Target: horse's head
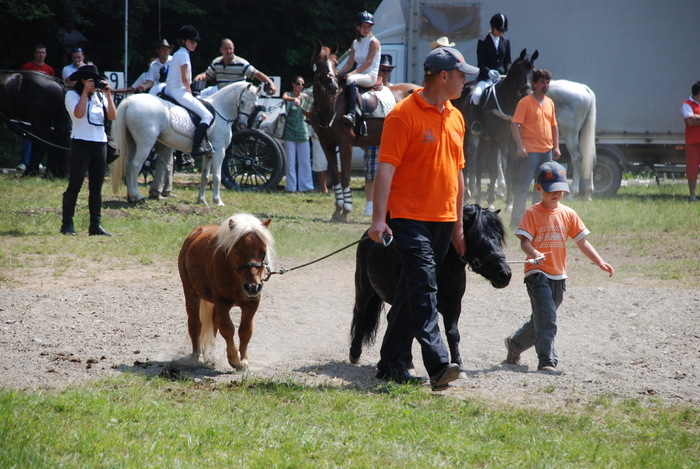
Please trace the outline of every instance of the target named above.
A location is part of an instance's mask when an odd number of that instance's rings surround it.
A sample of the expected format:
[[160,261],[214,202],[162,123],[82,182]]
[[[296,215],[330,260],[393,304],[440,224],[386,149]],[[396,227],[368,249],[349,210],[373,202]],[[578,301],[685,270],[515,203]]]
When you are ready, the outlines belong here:
[[261,91],[261,87],[255,86],[250,82],[242,91],[237,108],[237,128],[240,130],[247,128],[249,125],[249,121],[251,117],[256,111],[257,99]]
[[262,222],[257,218],[248,214],[236,214],[224,221],[218,232],[217,244],[226,254],[230,266],[236,277],[231,279],[231,283],[240,287],[244,296],[250,299],[256,299],[260,297],[263,283],[269,272],[269,264],[273,254],[274,239],[268,229],[271,219]]
[[463,228],[467,251],[463,259],[468,265],[471,270],[481,275],[491,282],[492,286],[496,288],[503,288],[509,285],[511,277],[511,268],[507,263],[503,251],[505,235],[505,229],[497,211],[493,212],[484,209],[478,205],[465,205],[463,209]]
[[535,60],[539,57],[539,52],[536,50],[530,58],[527,54],[527,50],[523,49],[517,59],[512,64],[508,71],[506,78],[517,92],[519,97],[522,97],[528,94],[532,91],[531,79]]
[[330,48],[322,45],[319,40],[312,56],[312,65],[314,73],[314,90],[319,89],[324,91],[324,93],[330,96],[336,96],[340,89],[337,74],[337,57],[335,52],[331,52]]

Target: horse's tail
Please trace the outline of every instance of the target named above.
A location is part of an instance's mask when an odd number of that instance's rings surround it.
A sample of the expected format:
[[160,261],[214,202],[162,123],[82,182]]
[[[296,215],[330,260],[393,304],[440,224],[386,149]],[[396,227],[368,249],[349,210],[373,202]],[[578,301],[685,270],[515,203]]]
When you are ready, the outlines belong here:
[[212,353],[215,342],[215,334],[213,317],[214,313],[214,304],[200,299],[199,315],[201,326],[199,337],[202,355],[206,361],[207,355]]
[[587,116],[580,131],[579,138],[582,157],[581,169],[583,178],[587,180],[592,177],[593,171],[596,161],[595,133],[596,121],[596,98],[594,92],[588,87],[585,88],[590,98],[590,104]]
[[126,126],[126,117],[130,100],[126,97],[119,105],[117,109],[117,117],[112,126],[111,137],[119,152],[119,156],[112,164],[112,190],[115,195],[119,193],[119,190],[125,175],[126,169],[126,161],[128,130]]
[[362,345],[372,345],[376,338],[383,301],[372,286],[367,271],[368,250],[372,247],[373,241],[366,239],[358,245],[356,256],[355,289],[355,302],[353,310],[353,317],[351,327],[351,338],[350,359],[351,363],[358,363],[362,351]]

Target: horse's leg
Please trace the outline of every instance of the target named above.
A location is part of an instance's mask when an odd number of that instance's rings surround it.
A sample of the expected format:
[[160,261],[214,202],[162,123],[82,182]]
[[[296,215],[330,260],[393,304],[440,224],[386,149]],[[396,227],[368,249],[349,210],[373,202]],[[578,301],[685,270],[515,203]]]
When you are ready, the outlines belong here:
[[571,139],[571,135],[567,135],[567,142],[566,147],[570,154],[571,161],[573,168],[573,177],[571,189],[568,195],[568,199],[573,199],[579,195],[580,186],[580,182],[582,174],[581,170],[582,158],[582,154],[577,140],[570,143]]
[[205,196],[205,192],[208,181],[209,176],[211,169],[213,159],[209,156],[205,155],[202,158],[202,172],[200,180],[200,188],[197,201],[202,204],[207,205],[207,202]]
[[202,323],[200,317],[200,300],[194,289],[188,279],[183,277],[183,288],[185,292],[185,303],[188,320],[188,331],[192,344],[192,354],[195,359],[199,359],[202,352],[202,346],[200,339],[202,328]]
[[505,201],[506,203],[506,212],[511,211],[514,198],[512,188],[513,184],[515,161],[516,156],[513,147],[510,143],[506,142],[504,152],[506,156],[505,159],[505,173],[506,195]]
[[250,306],[241,307],[241,318],[238,332],[240,344],[240,368],[248,368],[248,356],[247,351],[249,342],[253,334],[254,326],[254,317],[258,307],[257,303]]
[[339,218],[338,221],[343,222],[347,222],[348,214],[353,210],[352,192],[350,187],[351,177],[351,163],[353,146],[349,139],[349,135],[347,141],[343,141],[344,139],[339,143],[341,168],[340,169],[340,178],[342,189],[343,205],[343,209]]
[[502,150],[498,152],[497,161],[497,168],[498,172],[497,181],[497,187],[498,187],[496,195],[499,198],[504,198],[505,192],[505,178],[504,169],[505,163],[504,165],[505,156]]
[[212,183],[213,199],[213,203],[219,206],[223,206],[225,205],[221,199],[220,191],[221,181],[221,173],[222,165],[224,157],[224,148],[217,148],[212,159]]
[[498,158],[499,146],[494,134],[492,135],[489,147],[489,150],[486,156],[486,160],[489,176],[489,180],[487,188],[487,202],[489,206],[493,206],[495,199],[495,186],[498,175]]
[[[329,175],[334,183],[332,187],[335,195],[335,210],[331,220],[334,221],[338,221],[340,217],[343,208],[342,187],[339,170],[338,169],[338,160],[336,154],[336,146],[334,142],[328,141],[328,136],[324,135],[324,140],[319,139],[327,159]],[[330,133],[331,129],[327,129],[326,132]]]
[[145,202],[145,198],[140,193],[138,187],[138,179],[139,173],[150,152],[152,145],[139,145],[137,144],[133,153],[128,153],[134,156],[130,161],[127,159],[126,170],[127,201],[135,203],[141,203]]
[[226,343],[226,351],[227,359],[230,365],[237,370],[241,370],[243,366],[241,362],[241,356],[237,347],[236,346],[234,341],[235,327],[230,317],[230,308],[227,304],[216,303],[214,315],[216,316],[219,330]]

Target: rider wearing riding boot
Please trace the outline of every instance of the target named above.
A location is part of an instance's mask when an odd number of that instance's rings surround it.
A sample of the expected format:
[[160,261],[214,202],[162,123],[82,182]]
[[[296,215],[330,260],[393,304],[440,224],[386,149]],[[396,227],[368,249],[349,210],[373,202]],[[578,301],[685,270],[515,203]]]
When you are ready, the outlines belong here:
[[379,40],[375,38],[371,32],[374,21],[373,15],[366,11],[357,14],[355,22],[356,38],[352,44],[348,60],[339,72],[339,77],[345,77],[346,83],[345,91],[346,103],[346,114],[341,118],[350,125],[354,125],[357,111],[357,86],[368,88],[373,87],[377,81],[380,61],[381,47]]
[[75,83],[73,90],[68,91],[65,96],[65,105],[72,122],[70,153],[69,178],[68,186],[63,195],[61,234],[76,236],[73,220],[77,199],[87,171],[89,182],[89,195],[88,204],[90,216],[89,235],[98,235],[111,236],[101,225],[101,193],[106,170],[107,146],[108,137],[105,131],[105,123],[107,119],[112,120],[116,119],[117,113],[109,85],[99,73],[95,65],[84,65],[68,78]]
[[193,141],[192,156],[202,156],[213,152],[208,144],[204,149],[202,145],[207,130],[213,119],[213,115],[207,110],[205,106],[192,95],[190,84],[192,80],[192,67],[189,54],[194,51],[201,39],[197,30],[191,25],[186,25],[180,28],[178,35],[181,46],[174,54],[166,81],[165,93],[184,107],[196,113],[201,119],[195,130]]
[[484,39],[479,39],[477,47],[477,65],[480,70],[478,78],[478,82],[473,91],[471,97],[470,115],[471,125],[470,129],[473,134],[477,135],[481,133],[482,127],[482,108],[480,104],[481,97],[485,89],[489,84],[497,82],[500,76],[506,74],[511,64],[510,41],[502,36],[508,29],[508,19],[501,12],[493,16],[490,21],[491,31]]

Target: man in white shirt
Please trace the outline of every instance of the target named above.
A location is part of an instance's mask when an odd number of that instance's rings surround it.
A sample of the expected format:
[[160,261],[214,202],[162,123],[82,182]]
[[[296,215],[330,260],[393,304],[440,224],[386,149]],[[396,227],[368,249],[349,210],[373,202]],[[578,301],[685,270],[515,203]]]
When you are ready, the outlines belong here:
[[72,63],[63,67],[61,75],[62,78],[66,83],[69,88],[71,88],[74,86],[75,82],[70,81],[69,78],[72,74],[77,72],[79,68],[85,65],[84,58],[84,53],[81,48],[77,48],[72,50],[71,55],[71,61]]
[[172,60],[171,52],[173,47],[164,39],[154,45],[159,58],[150,64],[149,69],[145,77],[145,83],[137,86],[136,89],[139,92],[145,92],[151,90],[156,83],[164,83],[166,78],[170,63]]

